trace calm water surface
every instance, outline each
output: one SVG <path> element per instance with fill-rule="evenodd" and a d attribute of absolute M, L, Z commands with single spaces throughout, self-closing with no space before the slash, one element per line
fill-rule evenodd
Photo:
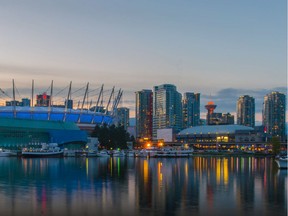
<path fill-rule="evenodd" d="M 127 215 L 236 215 L 273 215 L 282 216 L 287 215 L 287 170 L 278 170 L 275 161 L 271 158 L 237 157 L 197 157 L 180 159 L 116 158 L 43 158 L 39 159 L 9 158 L 1 157 L 0 162 L 0 215 Z"/>

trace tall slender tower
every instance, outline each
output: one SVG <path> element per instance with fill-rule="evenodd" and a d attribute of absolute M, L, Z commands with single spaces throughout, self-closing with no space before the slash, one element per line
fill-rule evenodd
<path fill-rule="evenodd" d="M 136 95 L 136 107 L 135 111 L 136 123 L 136 137 L 139 138 L 146 138 L 151 139 L 152 137 L 152 122 L 153 102 L 153 95 L 152 90 L 143 90 L 135 93 Z"/>
<path fill-rule="evenodd" d="M 248 95 L 242 95 L 244 96 L 240 96 L 237 102 L 237 124 L 246 126 L 253 127 L 255 126 L 255 99 L 252 97 Z"/>
<path fill-rule="evenodd" d="M 184 92 L 183 105 L 183 128 L 187 128 L 192 126 L 196 126 L 200 124 L 200 93 L 196 93 L 196 94 L 190 92 L 186 92 L 185 94 Z"/>
<path fill-rule="evenodd" d="M 277 92 L 270 92 L 272 93 L 268 94 L 264 97 L 263 110 L 263 117 L 262 115 L 263 126 L 265 127 L 268 139 L 272 138 L 274 136 L 279 136 L 281 141 L 285 141 L 287 139 L 286 134 L 286 98 L 285 94 Z"/>
<path fill-rule="evenodd" d="M 212 124 L 212 118 L 215 108 L 216 110 L 217 105 L 215 105 L 213 101 L 209 101 L 205 107 L 207 110 L 208 111 L 207 114 L 206 118 L 207 124 L 208 125 Z"/>
<path fill-rule="evenodd" d="M 157 138 L 157 129 L 172 128 L 174 134 L 178 133 L 182 128 L 182 95 L 176 90 L 176 86 L 169 84 L 162 84 L 164 85 L 154 86 L 153 103 L 153 138 Z"/>

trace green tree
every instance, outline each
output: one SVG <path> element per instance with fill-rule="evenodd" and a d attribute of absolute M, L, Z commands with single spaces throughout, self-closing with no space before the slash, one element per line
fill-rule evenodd
<path fill-rule="evenodd" d="M 271 141 L 272 147 L 272 151 L 273 155 L 278 155 L 280 153 L 281 145 L 279 137 L 273 136 Z"/>
<path fill-rule="evenodd" d="M 108 128 L 107 124 L 102 125 L 104 126 L 98 126 L 100 125 L 95 126 L 95 127 L 91 135 L 93 137 L 98 137 L 98 139 L 100 143 L 101 146 L 107 149 L 114 149 L 118 148 L 123 149 L 127 149 L 127 141 L 129 141 L 130 137 L 129 133 L 127 133 L 123 126 L 119 126 L 117 127 L 114 125 L 110 125 Z"/>

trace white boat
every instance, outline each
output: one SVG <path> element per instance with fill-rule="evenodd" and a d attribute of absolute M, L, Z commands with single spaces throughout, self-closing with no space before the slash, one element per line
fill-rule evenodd
<path fill-rule="evenodd" d="M 111 152 L 111 156 L 114 157 L 124 157 L 125 156 L 125 152 L 122 150 L 114 150 Z"/>
<path fill-rule="evenodd" d="M 10 150 L 6 150 L 1 148 L 0 151 L 0 157 L 7 157 L 14 156 L 17 154 L 15 153 Z"/>
<path fill-rule="evenodd" d="M 155 148 L 149 148 L 145 149 L 142 149 L 136 153 L 136 157 L 156 157 L 157 153 L 157 149 Z"/>
<path fill-rule="evenodd" d="M 110 155 L 107 150 L 100 150 L 102 151 L 98 151 L 96 154 L 97 157 L 110 157 Z"/>
<path fill-rule="evenodd" d="M 86 157 L 97 157 L 97 153 L 99 152 L 95 151 L 89 151 L 87 152 L 86 153 Z"/>
<path fill-rule="evenodd" d="M 42 143 L 42 147 L 41 148 L 33 149 L 24 148 L 22 151 L 22 156 L 25 157 L 62 157 L 64 156 L 64 152 L 62 148 L 61 150 L 57 143 Z"/>
<path fill-rule="evenodd" d="M 193 151 L 194 151 L 193 149 L 177 148 L 163 148 L 159 150 L 158 149 L 156 157 L 189 157 L 193 155 Z"/>
<path fill-rule="evenodd" d="M 280 157 L 274 161 L 277 163 L 278 167 L 278 168 L 283 169 L 287 169 L 287 166 L 288 160 L 287 156 L 283 156 L 285 157 Z"/>
<path fill-rule="evenodd" d="M 135 157 L 135 151 L 131 150 L 127 151 L 125 153 L 126 158 L 127 157 Z"/>

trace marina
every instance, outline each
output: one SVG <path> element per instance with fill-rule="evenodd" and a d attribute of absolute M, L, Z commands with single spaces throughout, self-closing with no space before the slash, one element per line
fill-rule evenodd
<path fill-rule="evenodd" d="M 63 149 L 60 149 L 57 143 L 42 143 L 42 147 L 38 149 L 32 149 L 24 148 L 22 151 L 21 156 L 24 157 L 63 157 L 64 153 Z"/>
<path fill-rule="evenodd" d="M 87 215 L 95 215 L 95 211 L 100 215 L 133 215 L 138 216 L 153 215 L 181 215 L 222 215 L 224 210 L 226 215 L 268 215 L 287 216 L 287 169 L 278 169 L 275 159 L 264 157 L 240 157 L 194 156 L 185 158 L 153 158 L 131 157 L 75 157 L 53 158 L 27 158 L 5 157 L 0 158 L 0 173 L 9 173 L 9 178 L 3 175 L 0 176 L 0 211 L 1 215 L 62 215 L 66 216 Z M 13 202 L 13 206 L 8 204 Z"/>
<path fill-rule="evenodd" d="M 280 157 L 275 160 L 277 164 L 279 169 L 287 169 L 288 167 L 288 160 L 287 156 L 282 156 L 284 157 Z"/>

